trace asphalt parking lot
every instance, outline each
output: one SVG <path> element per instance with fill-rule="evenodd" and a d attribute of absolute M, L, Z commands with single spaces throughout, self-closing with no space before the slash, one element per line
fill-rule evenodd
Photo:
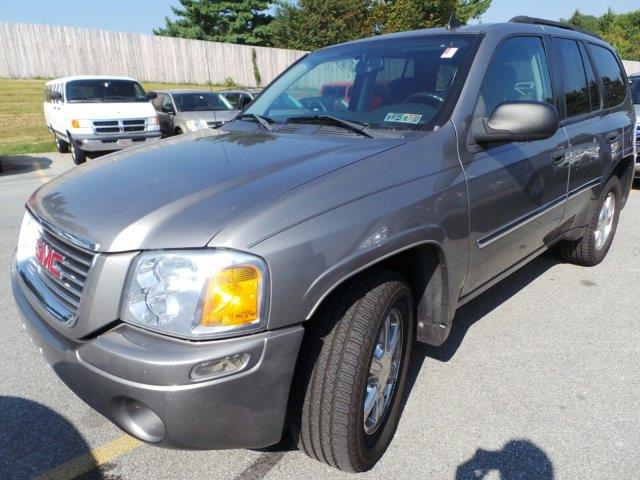
<path fill-rule="evenodd" d="M 640 192 L 637 185 L 621 218 L 616 239 L 606 260 L 595 268 L 582 268 L 563 263 L 548 253 L 459 310 L 451 337 L 441 349 L 417 347 L 412 362 L 411 388 L 396 437 L 377 468 L 359 478 L 456 479 L 625 479 L 640 478 L 640 295 Z M 10 292 L 10 258 L 16 242 L 25 199 L 40 185 L 73 166 L 69 155 L 44 154 L 3 158 L 0 180 L 0 293 L 5 300 L 0 304 L 0 479 L 49 478 L 162 479 L 215 479 L 356 478 L 318 464 L 285 444 L 266 451 L 172 451 L 144 445 L 126 435 L 79 400 L 53 375 L 22 328 Z"/>

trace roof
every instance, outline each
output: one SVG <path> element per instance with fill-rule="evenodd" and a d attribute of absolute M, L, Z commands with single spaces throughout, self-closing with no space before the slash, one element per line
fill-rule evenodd
<path fill-rule="evenodd" d="M 105 75 L 75 75 L 54 79 L 46 82 L 47 85 L 55 83 L 63 83 L 75 80 L 127 80 L 137 82 L 137 80 L 133 78 L 121 76 Z"/>
<path fill-rule="evenodd" d="M 517 33 L 535 33 L 540 34 L 544 33 L 580 39 L 603 45 L 608 45 L 607 43 L 590 32 L 586 33 L 573 29 L 569 28 L 563 24 L 557 24 L 563 26 L 555 26 L 555 22 L 527 17 L 513 17 L 519 21 L 496 23 L 466 25 L 450 29 L 446 28 L 436 28 L 406 31 L 381 35 L 357 40 L 327 47 L 327 50 L 338 46 L 364 42 L 377 42 L 391 39 L 406 38 L 435 35 L 464 34 L 486 34 L 507 35 Z M 523 23 L 522 18 L 526 18 L 533 21 L 528 23 Z M 546 22 L 548 24 L 532 23 L 537 20 Z"/>

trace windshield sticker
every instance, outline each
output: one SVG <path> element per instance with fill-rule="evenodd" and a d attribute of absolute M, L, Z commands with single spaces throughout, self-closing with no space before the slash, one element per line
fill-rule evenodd
<path fill-rule="evenodd" d="M 387 122 L 406 123 L 413 124 L 418 124 L 422 118 L 421 114 L 397 113 L 388 113 L 383 121 Z"/>
<path fill-rule="evenodd" d="M 445 49 L 440 58 L 446 59 L 453 58 L 456 53 L 459 49 L 455 47 L 449 47 Z"/>

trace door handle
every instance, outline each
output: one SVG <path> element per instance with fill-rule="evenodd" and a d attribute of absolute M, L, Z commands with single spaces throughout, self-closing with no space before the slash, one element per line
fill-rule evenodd
<path fill-rule="evenodd" d="M 609 144 L 613 144 L 614 143 L 618 140 L 619 136 L 619 134 L 615 133 L 611 134 L 610 133 L 607 137 L 607 141 Z"/>
<path fill-rule="evenodd" d="M 566 154 L 566 149 L 559 149 L 555 151 L 554 151 L 552 155 L 552 161 L 554 165 L 556 165 L 560 164 L 564 161 Z"/>

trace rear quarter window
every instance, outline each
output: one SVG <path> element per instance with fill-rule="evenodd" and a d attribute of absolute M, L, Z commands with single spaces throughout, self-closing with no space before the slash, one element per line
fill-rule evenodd
<path fill-rule="evenodd" d="M 624 81 L 624 75 L 621 70 L 620 66 L 613 52 L 603 47 L 597 45 L 589 44 L 589 49 L 597 74 L 600 78 L 604 87 L 604 104 L 605 108 L 612 108 L 618 106 L 624 102 L 627 88 Z"/>

